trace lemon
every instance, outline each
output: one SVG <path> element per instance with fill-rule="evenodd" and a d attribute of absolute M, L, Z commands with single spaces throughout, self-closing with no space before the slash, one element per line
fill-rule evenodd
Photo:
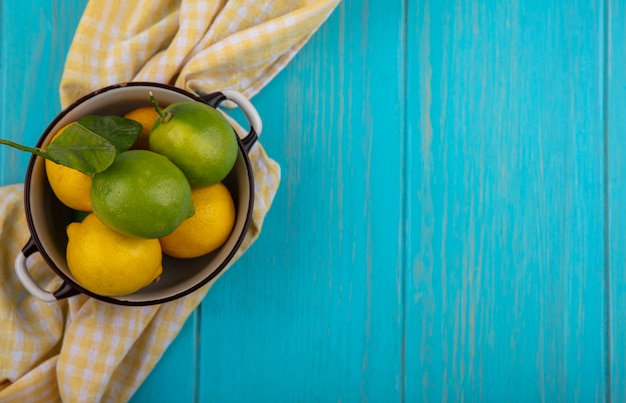
<path fill-rule="evenodd" d="M 170 233 L 186 218 L 194 213 L 191 197 L 191 188 L 184 175 L 170 160 L 163 156 L 147 150 L 130 150 L 118 154 L 112 164 L 105 170 L 96 174 L 92 180 L 91 197 L 94 214 L 109 227 L 123 234 L 147 238 L 158 238 Z"/>
<path fill-rule="evenodd" d="M 147 106 L 135 109 L 125 114 L 124 117 L 135 121 L 141 124 L 143 129 L 138 139 L 130 149 L 140 149 L 149 150 L 149 137 L 152 127 L 159 116 L 157 112 L 153 106 Z"/>
<path fill-rule="evenodd" d="M 65 205 L 73 209 L 83 211 L 92 211 L 90 195 L 90 189 L 92 181 L 91 177 L 77 170 L 56 163 L 46 158 L 45 163 L 46 174 L 50 185 L 57 198 Z M 71 123 L 59 129 L 53 137 L 51 142 L 53 142 L 65 129 L 71 125 Z"/>
<path fill-rule="evenodd" d="M 179 227 L 170 234 L 160 239 L 163 252 L 171 256 L 181 258 L 189 258 L 201 256 L 217 249 L 227 240 L 233 228 L 235 221 L 235 206 L 231 195 L 226 187 L 221 183 L 207 187 L 197 188 L 192 189 L 192 199 L 195 210 L 195 214 L 181 223 Z"/>
<path fill-rule="evenodd" d="M 145 239 L 126 236 L 110 229 L 93 214 L 89 214 L 81 223 L 70 223 L 67 228 L 68 241 L 66 253 L 68 268 L 78 283 L 88 290 L 97 294 L 105 296 L 120 296 L 132 293 L 152 283 L 162 273 L 162 252 L 158 239 Z"/>
<path fill-rule="evenodd" d="M 218 110 L 200 102 L 179 102 L 170 105 L 163 110 L 160 118 L 156 120 L 149 137 L 150 150 L 166 156 L 184 172 L 192 187 L 199 187 L 212 185 L 222 181 L 234 166 L 238 153 L 238 145 L 235 132 L 226 119 Z"/>

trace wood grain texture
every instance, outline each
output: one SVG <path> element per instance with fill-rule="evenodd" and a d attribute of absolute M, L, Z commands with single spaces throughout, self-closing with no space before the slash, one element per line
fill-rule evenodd
<path fill-rule="evenodd" d="M 400 401 L 402 387 L 402 215 L 403 137 L 401 53 L 402 5 L 377 2 L 344 2 L 280 75 L 252 100 L 265 120 L 261 142 L 282 167 L 282 183 L 259 240 L 245 256 L 216 284 L 203 303 L 201 316 L 203 341 L 200 362 L 201 401 L 245 401 L 270 402 L 317 401 Z"/>
<path fill-rule="evenodd" d="M 33 146 L 49 123 L 60 111 L 60 104 L 58 88 L 67 51 L 87 0 L 73 0 L 41 3 L 33 0 L 16 1 L 10 0 L 0 2 L 0 102 L 0 137 Z M 0 150 L 0 184 L 7 184 L 23 182 L 30 154 L 19 151 L 3 146 Z"/>
<path fill-rule="evenodd" d="M 282 183 L 259 240 L 216 284 L 131 401 L 135 402 L 450 401 L 626 401 L 625 323 L 626 214 L 621 206 L 626 199 L 624 167 L 626 119 L 626 7 L 619 0 L 441 1 L 399 1 L 345 0 L 288 66 L 253 100 L 265 122 L 261 143 L 282 168 Z M 0 136 L 32 145 L 59 110 L 58 87 L 68 46 L 87 0 L 40 3 L 33 0 L 0 1 Z M 0 185 L 23 181 L 29 155 L 2 147 L 0 151 Z"/>
<path fill-rule="evenodd" d="M 411 241 L 408 253 L 412 264 L 407 280 L 407 401 L 603 401 L 607 396 L 605 322 L 603 57 L 604 9 L 601 2 L 526 1 L 522 2 L 426 2 L 411 6 L 409 13 L 409 78 L 408 119 L 410 160 L 409 213 Z"/>
<path fill-rule="evenodd" d="M 626 230 L 626 211 L 623 206 L 626 200 L 626 118 L 626 6 L 622 1 L 614 0 L 608 2 L 607 35 L 607 85 L 606 89 L 607 109 L 607 127 L 606 125 L 608 164 L 608 212 L 607 216 L 609 241 L 608 245 L 610 285 L 607 289 L 607 298 L 610 302 L 610 321 L 606 332 L 610 335 L 610 350 L 609 363 L 611 371 L 611 397 L 614 402 L 626 401 L 626 364 L 624 358 L 626 354 L 626 311 L 624 307 L 626 303 Z"/>

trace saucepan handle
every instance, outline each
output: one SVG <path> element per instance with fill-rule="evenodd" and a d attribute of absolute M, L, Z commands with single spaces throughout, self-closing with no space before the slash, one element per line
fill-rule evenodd
<path fill-rule="evenodd" d="M 65 281 L 55 292 L 48 291 L 39 286 L 33 278 L 27 268 L 27 258 L 35 252 L 39 252 L 32 237 L 31 238 L 28 243 L 16 257 L 14 264 L 15 271 L 19 280 L 27 291 L 32 295 L 38 299 L 45 302 L 52 302 L 78 294 L 80 292 Z"/>
<path fill-rule="evenodd" d="M 204 102 L 213 107 L 217 107 L 222 102 L 226 100 L 232 101 L 241 109 L 249 123 L 250 130 L 246 136 L 241 139 L 242 144 L 247 152 L 249 151 L 260 135 L 262 130 L 262 121 L 256 109 L 248 99 L 244 95 L 237 91 L 233 90 L 223 90 L 218 92 L 213 93 L 200 97 Z"/>

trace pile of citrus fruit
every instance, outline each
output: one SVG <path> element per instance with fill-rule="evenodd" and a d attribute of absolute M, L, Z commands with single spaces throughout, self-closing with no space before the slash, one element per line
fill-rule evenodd
<path fill-rule="evenodd" d="M 178 258 L 194 258 L 210 253 L 223 245 L 231 233 L 235 220 L 235 207 L 231 194 L 222 182 L 234 166 L 238 152 L 238 143 L 231 126 L 218 110 L 199 102 L 178 102 L 161 109 L 153 97 L 154 106 L 141 107 L 127 113 L 124 118 L 141 124 L 141 133 L 128 149 L 117 149 L 113 161 L 106 169 L 91 175 L 45 159 L 46 174 L 53 192 L 62 203 L 76 212 L 75 217 L 81 217 L 67 226 L 68 241 L 66 255 L 69 270 L 81 285 L 92 292 L 106 296 L 119 296 L 132 293 L 150 284 L 161 275 L 163 253 Z M 73 123 L 60 129 L 53 138 L 52 143 Z"/>

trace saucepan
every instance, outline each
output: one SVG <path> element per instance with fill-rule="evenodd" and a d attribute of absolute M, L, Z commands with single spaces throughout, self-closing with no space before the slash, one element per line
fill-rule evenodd
<path fill-rule="evenodd" d="M 240 108 L 249 124 L 248 133 L 237 134 L 233 127 L 233 136 L 237 137 L 239 151 L 235 165 L 223 182 L 229 190 L 235 203 L 236 215 L 234 227 L 227 241 L 218 249 L 207 255 L 190 259 L 179 259 L 163 255 L 163 272 L 159 279 L 146 287 L 129 295 L 114 297 L 99 295 L 84 288 L 75 279 L 68 268 L 65 255 L 67 242 L 66 226 L 72 221 L 72 211 L 57 199 L 48 182 L 43 158 L 33 155 L 28 164 L 25 180 L 24 197 L 25 213 L 31 237 L 15 260 L 15 269 L 21 283 L 34 296 L 43 301 L 52 302 L 82 293 L 103 301 L 124 305 L 145 305 L 158 304 L 177 299 L 197 290 L 220 274 L 229 264 L 240 247 L 248 229 L 252 214 L 254 198 L 254 177 L 248 154 L 262 130 L 262 121 L 253 105 L 241 93 L 231 90 L 224 90 L 204 95 L 196 95 L 174 86 L 148 82 L 131 82 L 106 87 L 95 91 L 83 97 L 61 112 L 49 125 L 39 139 L 36 147 L 45 147 L 58 129 L 86 115 L 122 115 L 138 107 L 151 105 L 149 95 L 151 91 L 163 107 L 175 102 L 186 101 L 203 102 L 215 108 L 224 101 L 232 101 Z M 28 271 L 27 258 L 38 252 L 48 265 L 63 281 L 57 290 L 46 290 L 35 281 Z"/>

